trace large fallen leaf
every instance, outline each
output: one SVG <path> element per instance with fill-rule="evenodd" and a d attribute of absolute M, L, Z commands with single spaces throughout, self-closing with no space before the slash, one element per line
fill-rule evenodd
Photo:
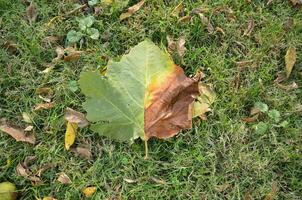
<path fill-rule="evenodd" d="M 35 142 L 36 140 L 34 135 L 32 134 L 29 135 L 25 134 L 24 130 L 16 127 L 9 124 L 4 120 L 0 120 L 0 130 L 6 133 L 12 137 L 17 141 L 25 142 L 33 144 L 35 144 Z"/>
<path fill-rule="evenodd" d="M 75 142 L 75 138 L 78 126 L 76 123 L 68 122 L 67 125 L 65 136 L 65 146 L 66 150 L 69 150 L 70 146 Z"/>
<path fill-rule="evenodd" d="M 121 14 L 119 18 L 121 20 L 123 20 L 131 16 L 141 8 L 145 2 L 144 0 L 141 1 L 136 4 L 132 6 L 127 9 L 127 12 Z"/>
<path fill-rule="evenodd" d="M 296 48 L 294 47 L 289 47 L 286 53 L 285 57 L 286 73 L 287 78 L 289 77 L 291 73 L 293 68 L 296 61 Z"/>
<path fill-rule="evenodd" d="M 130 50 L 129 54 L 123 56 L 120 62 L 111 62 L 107 67 L 107 71 L 105 76 L 101 75 L 98 71 L 88 71 L 82 73 L 79 82 L 82 91 L 86 96 L 86 102 L 82 105 L 87 112 L 87 119 L 92 122 L 91 129 L 105 136 L 120 140 L 133 140 L 139 137 L 146 141 L 151 137 L 164 138 L 168 138 L 173 136 L 183 129 L 188 129 L 192 127 L 193 103 L 195 99 L 199 94 L 198 83 L 201 75 L 199 74 L 193 78 L 186 77 L 182 68 L 174 64 L 169 55 L 162 51 L 150 41 L 144 41 L 139 44 Z"/>

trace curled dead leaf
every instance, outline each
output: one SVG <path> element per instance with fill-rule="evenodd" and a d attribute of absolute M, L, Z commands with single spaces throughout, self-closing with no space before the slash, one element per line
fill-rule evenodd
<path fill-rule="evenodd" d="M 70 108 L 67 108 L 65 112 L 65 120 L 69 121 L 67 122 L 75 123 L 79 126 L 78 127 L 82 128 L 88 126 L 89 123 L 84 114 L 74 110 Z"/>
<path fill-rule="evenodd" d="M 288 79 L 290 75 L 295 64 L 296 60 L 296 48 L 291 46 L 292 47 L 289 47 L 286 53 L 285 58 L 286 72 L 286 76 Z"/>
<path fill-rule="evenodd" d="M 26 12 L 28 20 L 30 24 L 31 26 L 32 24 L 32 23 L 36 21 L 37 17 L 37 11 L 36 4 L 33 2 L 35 1 L 31 1 L 30 5 L 27 7 Z"/>
<path fill-rule="evenodd" d="M 20 163 L 17 165 L 16 170 L 18 175 L 23 177 L 31 181 L 33 185 L 38 185 L 42 183 L 42 180 L 34 175 L 32 173 L 28 168 L 29 168 L 29 163 L 35 160 L 36 158 L 36 156 L 27 156 L 24 161 L 25 162 Z"/>
<path fill-rule="evenodd" d="M 217 27 L 216 26 L 215 31 L 221 33 L 223 35 L 225 35 L 225 33 L 223 29 L 219 27 Z"/>
<path fill-rule="evenodd" d="M 48 102 L 50 103 L 43 103 L 37 104 L 34 108 L 35 111 L 43 110 L 47 109 L 45 110 L 53 108 L 55 105 L 53 102 Z"/>
<path fill-rule="evenodd" d="M 253 19 L 250 19 L 248 23 L 247 29 L 245 30 L 243 36 L 250 36 L 254 29 L 255 25 L 255 23 Z"/>
<path fill-rule="evenodd" d="M 83 196 L 90 198 L 88 197 L 92 197 L 95 192 L 96 192 L 97 188 L 93 186 L 91 186 L 84 188 L 82 191 L 82 193 L 85 195 Z"/>
<path fill-rule="evenodd" d="M 121 21 L 125 19 L 130 17 L 131 16 L 136 12 L 144 5 L 145 1 L 143 0 L 141 1 L 136 4 L 132 6 L 127 9 L 127 12 L 121 14 L 119 18 L 120 20 Z"/>
<path fill-rule="evenodd" d="M 124 178 L 123 180 L 126 182 L 131 184 L 132 183 L 137 183 L 138 181 L 139 180 L 135 179 Z"/>
<path fill-rule="evenodd" d="M 57 179 L 60 183 L 65 184 L 71 184 L 72 182 L 68 176 L 63 172 L 59 173 L 59 175 Z"/>
<path fill-rule="evenodd" d="M 13 126 L 9 124 L 3 119 L 1 119 L 0 122 L 0 130 L 6 133 L 12 137 L 17 141 L 26 142 L 34 145 L 36 140 L 34 135 L 32 134 L 27 135 L 24 131 L 23 129 Z"/>
<path fill-rule="evenodd" d="M 191 21 L 192 17 L 191 15 L 186 15 L 188 16 L 184 16 L 179 19 L 178 22 L 182 23 L 186 23 Z"/>

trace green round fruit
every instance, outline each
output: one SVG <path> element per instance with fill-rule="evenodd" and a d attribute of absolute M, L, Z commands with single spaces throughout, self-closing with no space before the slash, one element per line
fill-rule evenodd
<path fill-rule="evenodd" d="M 0 184 L 0 199 L 3 200 L 15 200 L 16 198 L 16 189 L 15 185 L 9 182 L 3 182 L 1 183 Z"/>

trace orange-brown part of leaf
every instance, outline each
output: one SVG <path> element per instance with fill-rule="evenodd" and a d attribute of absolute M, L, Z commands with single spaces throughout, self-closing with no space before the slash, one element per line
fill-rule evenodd
<path fill-rule="evenodd" d="M 195 98 L 199 93 L 198 85 L 199 77 L 189 78 L 185 76 L 183 69 L 175 65 L 171 74 L 166 77 L 164 82 L 160 81 L 156 81 L 152 83 L 148 86 L 148 96 L 150 97 L 151 103 L 145 104 L 145 141 L 152 137 L 163 138 L 161 139 L 172 137 L 177 134 L 180 130 L 184 129 L 188 129 L 192 127 L 192 111 L 193 103 Z"/>

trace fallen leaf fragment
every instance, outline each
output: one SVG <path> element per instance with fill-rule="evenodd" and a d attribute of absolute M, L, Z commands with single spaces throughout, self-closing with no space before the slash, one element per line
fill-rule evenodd
<path fill-rule="evenodd" d="M 54 164 L 50 163 L 46 164 L 42 165 L 42 166 L 35 174 L 39 177 L 41 177 L 42 173 L 43 173 L 49 169 L 55 166 Z"/>
<path fill-rule="evenodd" d="M 28 132 L 32 131 L 34 127 L 30 125 L 31 126 L 27 126 L 24 130 L 24 131 Z"/>
<path fill-rule="evenodd" d="M 26 142 L 34 145 L 36 140 L 34 135 L 32 134 L 29 135 L 25 134 L 24 130 L 14 126 L 10 125 L 4 120 L 0 120 L 0 130 L 6 133 L 12 137 L 17 141 Z"/>
<path fill-rule="evenodd" d="M 131 184 L 131 183 L 135 183 L 139 181 L 136 179 L 134 179 L 124 178 L 124 181 Z"/>
<path fill-rule="evenodd" d="M 65 120 L 69 121 L 67 122 L 75 123 L 79 126 L 78 127 L 82 128 L 88 126 L 89 124 L 88 120 L 87 120 L 85 115 L 84 114 L 74 110 L 70 108 L 67 108 L 65 112 Z"/>
<path fill-rule="evenodd" d="M 223 29 L 219 27 L 217 27 L 216 26 L 215 31 L 221 33 L 223 35 L 225 35 L 225 33 Z"/>
<path fill-rule="evenodd" d="M 30 124 L 31 123 L 32 123 L 31 117 L 28 113 L 24 112 L 22 114 L 23 121 Z"/>
<path fill-rule="evenodd" d="M 119 18 L 120 20 L 121 21 L 125 19 L 130 17 L 131 16 L 136 12 L 144 5 L 145 1 L 143 0 L 141 1 L 136 4 L 132 6 L 127 9 L 127 12 L 121 14 Z"/>
<path fill-rule="evenodd" d="M 58 200 L 52 197 L 48 196 L 49 197 L 45 197 L 41 200 Z"/>
<path fill-rule="evenodd" d="M 302 5 L 302 1 L 300 0 L 290 0 L 290 1 L 294 7 L 295 6 Z"/>
<path fill-rule="evenodd" d="M 185 46 L 185 38 L 186 37 L 182 36 L 177 40 L 177 52 L 180 57 L 183 57 L 186 49 Z"/>
<path fill-rule="evenodd" d="M 171 16 L 178 17 L 179 17 L 179 15 L 183 10 L 184 9 L 183 2 L 182 2 L 178 4 L 173 10 L 171 14 Z"/>
<path fill-rule="evenodd" d="M 54 107 L 56 105 L 52 102 L 48 102 L 50 103 L 43 103 L 37 104 L 34 108 L 35 111 L 43 110 L 48 109 L 50 109 Z"/>
<path fill-rule="evenodd" d="M 59 175 L 57 179 L 60 183 L 65 184 L 71 184 L 72 182 L 68 176 L 63 172 L 59 173 Z"/>
<path fill-rule="evenodd" d="M 42 87 L 35 90 L 37 91 L 35 93 L 38 95 L 43 95 L 43 96 L 51 98 L 53 96 L 54 92 L 50 87 Z"/>
<path fill-rule="evenodd" d="M 78 125 L 75 123 L 68 122 L 67 125 L 65 136 L 65 149 L 68 150 L 69 150 L 70 146 L 72 146 L 75 141 L 75 138 L 77 130 Z"/>
<path fill-rule="evenodd" d="M 188 16 L 184 16 L 179 19 L 178 22 L 185 23 L 190 22 L 190 21 L 192 17 L 191 15 L 186 15 Z"/>
<path fill-rule="evenodd" d="M 257 120 L 259 116 L 259 114 L 256 114 L 251 117 L 247 117 L 242 119 L 242 121 L 249 123 L 253 122 Z"/>
<path fill-rule="evenodd" d="M 88 160 L 91 160 L 92 156 L 92 154 L 90 150 L 90 149 L 82 147 L 76 147 L 75 152 L 80 156 Z"/>
<path fill-rule="evenodd" d="M 93 186 L 89 186 L 91 187 L 87 187 L 82 190 L 82 193 L 86 196 L 84 197 L 89 197 L 87 198 L 94 196 L 92 195 L 96 192 L 97 188 Z"/>
<path fill-rule="evenodd" d="M 67 62 L 75 61 L 79 59 L 81 57 L 82 51 L 79 51 L 72 47 L 68 47 L 65 49 L 62 47 L 58 46 L 56 49 L 57 57 L 52 60 L 54 62 L 56 62 L 60 60 L 63 60 Z"/>
<path fill-rule="evenodd" d="M 279 83 L 276 83 L 278 87 L 284 90 L 289 91 L 294 90 L 299 88 L 297 84 L 298 83 L 293 82 L 292 83 L 288 85 L 284 85 Z"/>
<path fill-rule="evenodd" d="M 285 58 L 286 72 L 286 76 L 288 79 L 290 75 L 295 64 L 296 60 L 296 48 L 291 46 L 292 47 L 289 47 L 286 53 Z"/>
<path fill-rule="evenodd" d="M 245 30 L 243 36 L 250 36 L 254 29 L 255 25 L 255 23 L 253 19 L 250 19 L 248 23 L 247 29 Z"/>
<path fill-rule="evenodd" d="M 164 185 L 164 184 L 168 183 L 164 180 L 159 178 L 153 177 L 149 178 L 155 183 Z"/>
<path fill-rule="evenodd" d="M 35 4 L 34 1 L 31 1 L 30 5 L 27 7 L 26 12 L 28 20 L 30 24 L 31 26 L 32 24 L 32 23 L 36 21 L 37 15 L 37 9 Z"/>
<path fill-rule="evenodd" d="M 213 34 L 215 29 L 214 28 L 214 27 L 211 23 L 209 19 L 202 13 L 199 13 L 199 16 L 203 25 L 206 26 L 208 33 Z"/>
<path fill-rule="evenodd" d="M 275 80 L 273 81 L 276 83 L 280 83 L 286 80 L 287 78 L 285 73 L 280 71 L 281 72 L 278 72 L 276 76 L 277 76 Z"/>
<path fill-rule="evenodd" d="M 2 47 L 8 51 L 9 53 L 14 55 L 18 54 L 19 50 L 18 51 L 18 47 L 16 43 L 12 41 L 5 41 L 2 46 Z"/>
<path fill-rule="evenodd" d="M 34 176 L 31 172 L 30 172 L 26 163 L 26 161 L 22 162 L 24 163 L 19 163 L 16 168 L 17 173 L 18 175 L 23 177 L 31 181 L 33 183 L 31 184 L 37 185 L 43 182 L 42 181 L 39 177 Z"/>
<path fill-rule="evenodd" d="M 175 50 L 181 59 L 184 55 L 186 50 L 185 45 L 185 37 L 183 36 L 179 37 L 175 42 L 170 36 L 167 36 L 168 48 L 168 52 L 171 53 L 175 52 Z"/>
<path fill-rule="evenodd" d="M 81 57 L 82 51 L 77 51 L 75 48 L 69 47 L 65 49 L 65 53 L 66 55 L 64 57 L 64 61 L 65 61 L 69 62 L 78 60 Z"/>

